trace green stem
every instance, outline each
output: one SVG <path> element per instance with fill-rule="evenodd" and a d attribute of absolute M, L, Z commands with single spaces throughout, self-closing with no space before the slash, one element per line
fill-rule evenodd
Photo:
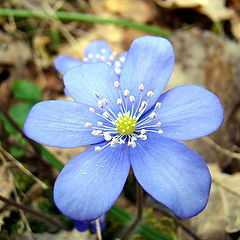
<path fill-rule="evenodd" d="M 94 23 L 111 24 L 119 25 L 119 26 L 137 29 L 151 34 L 158 35 L 165 37 L 169 36 L 171 33 L 170 31 L 164 30 L 156 27 L 138 23 L 131 21 L 122 19 L 110 18 L 105 18 L 91 14 L 79 13 L 71 13 L 62 11 L 58 11 L 53 14 L 48 13 L 43 11 L 33 11 L 18 9 L 0 9 L 0 16 L 4 17 L 8 17 L 11 16 L 17 18 L 28 18 L 47 19 L 45 18 L 52 19 L 57 19 L 71 21 L 77 21 Z"/>

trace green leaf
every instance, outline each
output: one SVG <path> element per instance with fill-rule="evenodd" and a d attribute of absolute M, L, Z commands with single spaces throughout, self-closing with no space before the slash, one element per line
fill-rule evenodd
<path fill-rule="evenodd" d="M 12 88 L 14 96 L 17 98 L 33 102 L 37 102 L 41 100 L 42 93 L 40 89 L 33 83 L 29 81 L 25 80 L 16 80 L 13 84 Z"/>
<path fill-rule="evenodd" d="M 0 123 L 1 121 L 6 132 L 10 135 L 16 135 L 18 132 L 16 130 L 7 119 L 0 111 Z"/>
<path fill-rule="evenodd" d="M 13 157 L 15 158 L 19 158 L 23 156 L 24 156 L 24 150 L 16 147 L 14 146 L 10 148 L 10 152 Z"/>
<path fill-rule="evenodd" d="M 24 123 L 28 113 L 32 107 L 32 104 L 28 103 L 17 103 L 19 104 L 12 105 L 10 109 L 9 110 L 9 114 L 17 124 L 21 127 L 23 127 Z"/>

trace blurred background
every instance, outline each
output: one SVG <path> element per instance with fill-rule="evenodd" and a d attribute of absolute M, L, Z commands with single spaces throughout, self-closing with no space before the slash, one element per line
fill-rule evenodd
<path fill-rule="evenodd" d="M 146 195 L 144 199 L 144 223 L 127 239 L 136 240 L 141 239 L 192 240 L 235 240 L 240 239 L 240 42 L 240 0 L 69 0 L 32 0 L 26 1 L 0 0 L 0 173 L 0 239 L 32 240 L 96 239 L 95 234 L 90 231 L 80 233 L 74 229 L 72 221 L 61 215 L 52 202 L 52 184 L 60 169 L 71 157 L 84 150 L 84 148 L 68 150 L 44 147 L 32 142 L 24 136 L 21 130 L 28 111 L 37 101 L 64 98 L 62 77 L 54 68 L 54 60 L 57 55 L 62 54 L 82 59 L 85 46 L 92 40 L 106 40 L 117 54 L 127 50 L 133 39 L 146 34 L 165 36 L 170 39 L 175 49 L 176 61 L 174 72 L 167 88 L 185 84 L 198 84 L 210 90 L 220 97 L 225 109 L 225 121 L 220 130 L 210 136 L 186 143 L 192 148 L 197 151 L 205 158 L 211 171 L 213 183 L 209 202 L 206 209 L 196 217 L 186 220 L 179 220 Z M 103 239 L 114 239 L 117 232 L 131 221 L 135 212 L 135 183 L 131 172 L 125 188 L 115 207 L 107 215 Z M 72 21 L 57 15 L 58 11 L 64 11 L 66 15 L 73 13 L 91 14 L 99 17 L 92 23 L 83 19 Z M 53 17 L 35 18 L 30 14 L 37 11 Z M 116 19 L 113 24 L 101 23 L 101 19 Z M 25 15 L 17 15 L 14 9 L 25 10 Z M 132 22 L 138 23 L 137 28 Z"/>

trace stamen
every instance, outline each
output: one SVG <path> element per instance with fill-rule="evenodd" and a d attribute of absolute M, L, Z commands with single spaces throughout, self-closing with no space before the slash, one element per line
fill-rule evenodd
<path fill-rule="evenodd" d="M 89 53 L 88 56 L 89 59 L 93 58 L 93 54 L 91 53 Z"/>
<path fill-rule="evenodd" d="M 136 142 L 133 142 L 129 141 L 128 144 L 128 146 L 132 146 L 130 147 L 134 148 L 136 147 Z"/>
<path fill-rule="evenodd" d="M 147 135 L 140 134 L 138 137 L 143 140 L 147 140 Z"/>
<path fill-rule="evenodd" d="M 86 122 L 84 125 L 84 127 L 91 128 L 92 126 L 93 125 L 89 122 Z"/>
<path fill-rule="evenodd" d="M 132 94 L 129 98 L 130 102 L 133 102 L 131 103 L 135 102 L 136 99 L 135 98 Z"/>
<path fill-rule="evenodd" d="M 117 104 L 120 105 L 122 104 L 122 99 L 120 98 L 117 99 Z"/>
<path fill-rule="evenodd" d="M 92 133 L 92 135 L 97 136 L 101 135 L 103 132 L 100 130 L 94 130 L 90 133 Z"/>
<path fill-rule="evenodd" d="M 121 73 L 121 69 L 119 68 L 115 68 L 114 70 L 116 74 L 120 74 Z"/>
<path fill-rule="evenodd" d="M 126 98 L 128 96 L 129 92 L 128 88 L 127 90 L 126 88 L 123 92 L 123 94 Z"/>
<path fill-rule="evenodd" d="M 97 146 L 93 149 L 95 149 L 95 151 L 101 151 L 102 149 L 102 147 Z"/>
<path fill-rule="evenodd" d="M 96 98 L 99 98 L 100 96 L 95 90 L 94 93 L 93 93 Z"/>
<path fill-rule="evenodd" d="M 157 131 L 158 134 L 162 134 L 163 132 L 163 130 L 161 129 Z"/>
<path fill-rule="evenodd" d="M 104 125 L 103 122 L 99 121 L 97 122 L 97 126 L 103 126 Z"/>
<path fill-rule="evenodd" d="M 158 115 L 154 112 L 153 112 L 149 115 L 149 119 L 153 119 Z"/>
<path fill-rule="evenodd" d="M 147 105 L 147 102 L 146 101 L 142 101 L 141 105 L 139 109 L 139 111 L 140 113 L 144 111 Z"/>
<path fill-rule="evenodd" d="M 117 61 L 113 64 L 118 68 L 120 68 L 121 67 L 121 63 L 118 61 Z"/>
<path fill-rule="evenodd" d="M 156 125 L 156 127 L 160 127 L 162 123 L 161 122 L 157 122 Z"/>
<path fill-rule="evenodd" d="M 89 59 L 85 57 L 84 56 L 83 61 L 87 62 L 88 60 Z"/>
<path fill-rule="evenodd" d="M 120 82 L 119 81 L 115 81 L 114 83 L 114 87 L 117 88 L 121 87 L 120 86 Z"/>
<path fill-rule="evenodd" d="M 155 94 L 151 91 L 148 91 L 147 93 L 147 97 L 150 98 Z"/>
<path fill-rule="evenodd" d="M 120 62 L 124 63 L 126 59 L 126 58 L 122 56 L 122 57 L 119 58 Z"/>
<path fill-rule="evenodd" d="M 110 141 L 112 138 L 112 136 L 108 133 L 104 133 L 104 138 L 106 141 Z"/>
<path fill-rule="evenodd" d="M 161 103 L 159 102 L 158 101 L 155 105 L 155 109 L 160 108 L 161 107 Z"/>
<path fill-rule="evenodd" d="M 143 130 L 142 128 L 141 133 L 143 136 L 146 132 L 146 130 L 144 129 Z"/>
<path fill-rule="evenodd" d="M 95 113 L 96 111 L 93 107 L 89 107 L 89 111 L 92 113 Z"/>
<path fill-rule="evenodd" d="M 110 116 L 108 112 L 104 112 L 102 115 L 103 117 L 107 118 L 111 117 Z"/>
<path fill-rule="evenodd" d="M 141 91 L 145 90 L 144 89 L 144 85 L 142 84 L 140 84 L 138 89 Z"/>

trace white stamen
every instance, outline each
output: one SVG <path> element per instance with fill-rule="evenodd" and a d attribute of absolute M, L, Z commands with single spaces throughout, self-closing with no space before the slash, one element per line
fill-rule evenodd
<path fill-rule="evenodd" d="M 149 98 L 153 96 L 154 95 L 153 91 L 148 91 L 147 93 L 147 97 L 149 97 Z"/>
<path fill-rule="evenodd" d="M 91 53 L 89 53 L 88 56 L 89 59 L 93 58 L 93 54 Z"/>
<path fill-rule="evenodd" d="M 88 60 L 89 59 L 85 57 L 84 56 L 83 61 L 87 62 Z"/>
<path fill-rule="evenodd" d="M 111 117 L 110 116 L 108 112 L 104 112 L 102 115 L 103 117 L 107 118 Z"/>
<path fill-rule="evenodd" d="M 93 93 L 96 98 L 99 98 L 100 97 L 98 93 L 95 91 L 93 92 L 95 93 Z"/>
<path fill-rule="evenodd" d="M 89 122 L 86 122 L 84 125 L 84 127 L 91 128 L 92 126 L 93 125 Z"/>
<path fill-rule="evenodd" d="M 146 108 L 147 104 L 147 102 L 146 101 L 142 101 L 141 105 L 139 109 L 139 112 L 141 112 Z"/>
<path fill-rule="evenodd" d="M 123 55 L 122 57 L 119 58 L 120 62 L 124 63 L 126 59 Z"/>
<path fill-rule="evenodd" d="M 160 127 L 162 123 L 161 122 L 157 122 L 156 125 L 156 127 Z"/>
<path fill-rule="evenodd" d="M 101 151 L 103 149 L 101 147 L 97 146 L 95 147 L 95 151 Z"/>
<path fill-rule="evenodd" d="M 108 103 L 108 100 L 104 98 L 105 99 L 102 99 L 103 104 L 105 107 Z"/>
<path fill-rule="evenodd" d="M 137 141 L 137 138 L 133 136 L 131 139 L 131 141 Z"/>
<path fill-rule="evenodd" d="M 103 126 L 104 125 L 103 122 L 99 121 L 97 122 L 97 126 Z"/>
<path fill-rule="evenodd" d="M 93 134 L 91 135 L 98 136 L 103 133 L 102 132 L 101 130 L 94 130 L 91 132 Z"/>
<path fill-rule="evenodd" d="M 145 90 L 144 89 L 144 85 L 142 84 L 140 84 L 138 89 L 141 91 Z"/>
<path fill-rule="evenodd" d="M 100 108 L 103 108 L 103 100 L 99 100 L 97 103 Z"/>
<path fill-rule="evenodd" d="M 139 138 L 143 140 L 147 140 L 147 135 L 140 134 L 139 137 Z"/>
<path fill-rule="evenodd" d="M 120 105 L 122 104 L 122 99 L 120 98 L 117 99 L 117 104 Z"/>
<path fill-rule="evenodd" d="M 119 61 L 115 61 L 114 65 L 116 66 L 114 67 L 120 68 L 121 67 L 121 63 Z"/>
<path fill-rule="evenodd" d="M 119 81 L 115 81 L 114 83 L 114 87 L 117 88 L 121 87 L 120 86 L 120 82 Z"/>
<path fill-rule="evenodd" d="M 121 144 L 125 144 L 125 141 L 122 139 L 120 139 L 118 143 Z"/>
<path fill-rule="evenodd" d="M 154 112 L 152 112 L 149 116 L 150 119 L 153 119 L 158 115 Z"/>
<path fill-rule="evenodd" d="M 158 134 L 162 134 L 163 132 L 163 130 L 161 128 L 159 131 L 158 129 Z"/>
<path fill-rule="evenodd" d="M 130 102 L 133 102 L 131 103 L 135 102 L 136 99 L 135 98 L 132 94 L 129 98 Z"/>
<path fill-rule="evenodd" d="M 93 107 L 89 107 L 89 111 L 92 113 L 95 113 L 96 112 L 94 108 Z"/>
<path fill-rule="evenodd" d="M 155 110 L 156 108 L 160 108 L 161 107 L 161 103 L 159 102 L 157 102 L 155 106 Z"/>
<path fill-rule="evenodd" d="M 147 131 L 144 129 L 141 130 L 141 135 L 144 135 Z"/>
<path fill-rule="evenodd" d="M 115 147 L 116 143 L 117 145 L 118 140 L 116 138 L 112 138 L 112 142 L 111 140 L 110 145 L 111 147 Z"/>
<path fill-rule="evenodd" d="M 116 67 L 115 69 L 114 67 L 114 70 L 116 74 L 120 74 L 121 73 L 121 69 Z"/>
<path fill-rule="evenodd" d="M 136 142 L 130 142 L 129 140 L 128 145 L 128 146 L 132 146 L 130 147 L 134 148 L 136 147 Z"/>
<path fill-rule="evenodd" d="M 126 98 L 128 96 L 129 92 L 128 88 L 127 90 L 126 88 L 123 92 L 123 94 Z"/>
<path fill-rule="evenodd" d="M 104 133 L 104 138 L 106 141 L 110 141 L 112 138 L 112 136 L 108 133 Z"/>

